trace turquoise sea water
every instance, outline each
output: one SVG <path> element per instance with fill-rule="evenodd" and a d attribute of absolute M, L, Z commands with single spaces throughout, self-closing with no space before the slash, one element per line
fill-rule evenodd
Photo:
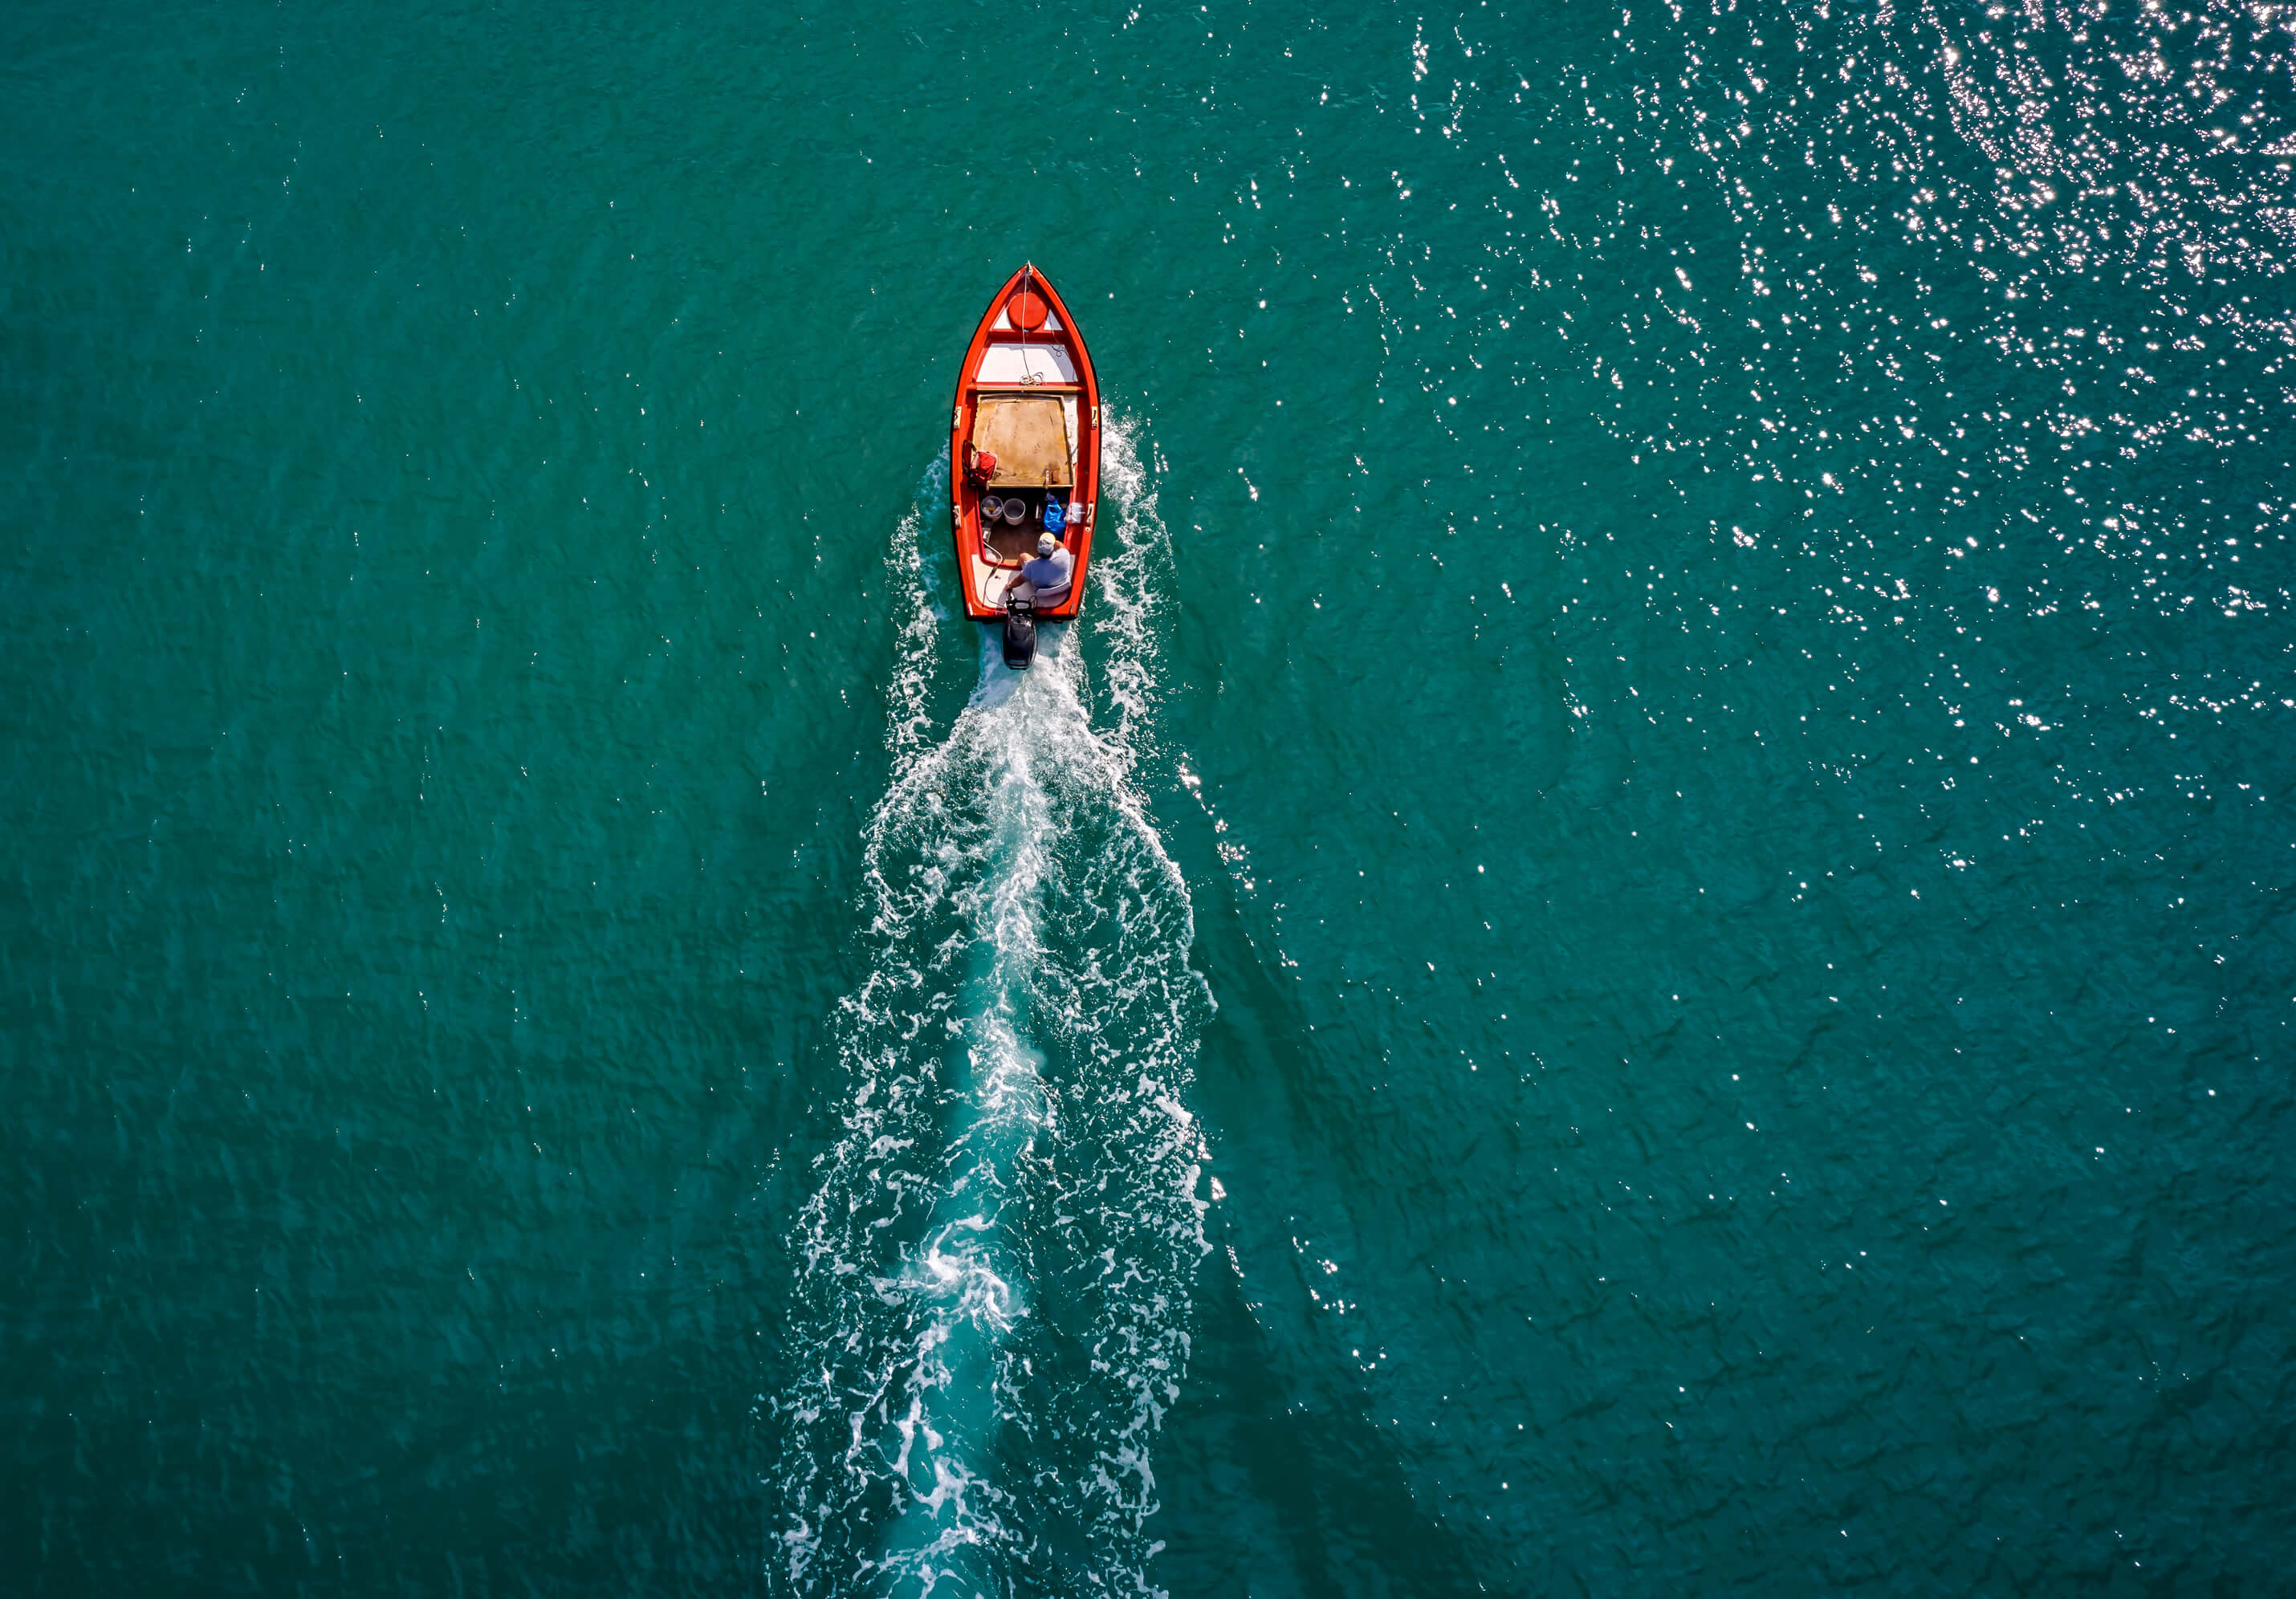
<path fill-rule="evenodd" d="M 536 6 L 16 8 L 0 24 L 0 589 L 6 624 L 0 969 L 0 1562 L 29 1593 L 1391 1595 L 2285 1593 L 2296 1537 L 2296 1101 L 2291 515 L 2296 44 L 2285 7 L 1859 4 L 1397 8 Z M 1116 423 L 1087 613 L 1016 681 L 950 611 L 944 426 L 956 360 L 989 291 L 1025 258 L 1051 274 L 1088 334 Z"/>

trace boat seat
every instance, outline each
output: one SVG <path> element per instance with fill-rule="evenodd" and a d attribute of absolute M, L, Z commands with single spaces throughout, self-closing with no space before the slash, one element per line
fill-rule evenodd
<path fill-rule="evenodd" d="M 1064 403 L 1056 396 L 990 396 L 980 399 L 971 442 L 978 451 L 996 456 L 996 469 L 987 488 L 1070 488 L 1073 486 L 1072 449 Z"/>

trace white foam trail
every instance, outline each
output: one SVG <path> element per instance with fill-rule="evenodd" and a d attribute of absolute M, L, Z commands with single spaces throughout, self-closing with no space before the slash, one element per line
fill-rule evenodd
<path fill-rule="evenodd" d="M 1075 632 L 1047 624 L 1033 668 L 1013 675 L 984 636 L 977 690 L 943 737 L 932 740 L 930 706 L 946 620 L 935 601 L 921 530 L 939 524 L 945 479 L 932 473 L 898 531 L 888 561 L 907 607 L 890 699 L 891 785 L 866 826 L 864 878 L 871 969 L 837 1016 L 844 1127 L 800 1221 L 796 1357 L 806 1364 L 774 1406 L 783 1433 L 772 1589 L 794 1594 L 1149 1594 L 1147 1521 L 1157 1504 L 1149 1448 L 1188 1358 L 1189 1283 L 1205 1245 L 1197 1187 L 1201 1136 L 1184 1102 L 1208 993 L 1186 961 L 1193 931 L 1188 893 L 1132 783 L 1155 705 L 1152 619 L 1164 548 L 1152 488 L 1121 425 L 1112 430 L 1088 618 Z M 1083 645 L 1094 646 L 1111 716 L 1095 726 Z"/>

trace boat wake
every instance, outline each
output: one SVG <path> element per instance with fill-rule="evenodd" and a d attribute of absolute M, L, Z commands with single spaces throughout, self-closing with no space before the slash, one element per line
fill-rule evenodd
<path fill-rule="evenodd" d="M 897 532 L 889 562 L 906 609 L 890 718 L 892 780 L 865 834 L 868 974 L 835 1018 L 843 1136 L 817 1163 L 818 1186 L 799 1219 L 791 1382 L 773 1405 L 782 1445 L 770 1587 L 794 1595 L 1150 1594 L 1148 1520 L 1158 1502 L 1149 1449 L 1189 1357 L 1190 1280 L 1206 1246 L 1198 1188 L 1202 1136 L 1184 1103 L 1209 991 L 1189 964 L 1191 900 L 1133 783 L 1153 704 L 1151 574 L 1168 554 L 1148 482 L 1125 431 L 1111 429 L 1090 626 L 1104 657 L 1095 718 L 1078 638 L 1046 635 L 1033 668 L 1010 673 L 984 634 L 977 690 L 938 741 L 930 709 L 943 619 L 920 538 L 946 490 L 937 471 Z"/>

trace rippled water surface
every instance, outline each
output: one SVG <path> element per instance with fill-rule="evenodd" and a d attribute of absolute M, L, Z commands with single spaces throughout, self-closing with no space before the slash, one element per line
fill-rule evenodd
<path fill-rule="evenodd" d="M 0 22 L 0 586 L 7 622 L 0 1024 L 0 1549 L 29 1592 L 1183 1595 L 2281 1592 L 2296 1538 L 2296 1153 L 2291 444 L 2296 444 L 2296 15 L 2282 5 L 1708 4 L 1535 9 L 470 7 L 12 12 Z M 1086 613 L 1018 678 L 950 611 L 943 428 L 957 357 L 988 292 L 1025 258 L 1053 275 L 1093 344 L 1114 429 Z"/>

